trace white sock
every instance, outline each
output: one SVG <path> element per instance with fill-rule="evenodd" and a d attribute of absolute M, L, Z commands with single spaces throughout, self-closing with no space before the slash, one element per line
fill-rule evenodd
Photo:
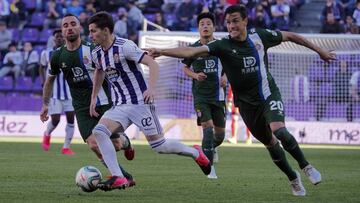
<path fill-rule="evenodd" d="M 198 157 L 199 156 L 199 152 L 196 149 L 183 144 L 180 142 L 176 140 L 166 139 L 164 137 L 160 139 L 155 141 L 150 141 L 149 143 L 153 150 L 159 153 L 164 154 L 177 154 L 182 156 L 193 157 L 194 159 Z"/>
<path fill-rule="evenodd" d="M 45 130 L 45 135 L 51 136 L 51 134 L 56 127 L 56 125 L 55 127 L 50 119 L 50 122 L 48 122 L 46 132 Z"/>
<path fill-rule="evenodd" d="M 107 166 L 112 176 L 118 176 L 122 177 L 124 176 L 119 167 L 118 161 L 117 160 L 116 151 L 110 138 L 111 134 L 111 132 L 103 125 L 101 124 L 97 124 L 93 130 L 93 135 L 94 133 L 99 148 L 102 155 L 103 159 Z"/>
<path fill-rule="evenodd" d="M 65 130 L 66 134 L 64 142 L 63 148 L 70 148 L 70 146 L 74 133 L 74 124 L 71 124 L 67 123 Z"/>

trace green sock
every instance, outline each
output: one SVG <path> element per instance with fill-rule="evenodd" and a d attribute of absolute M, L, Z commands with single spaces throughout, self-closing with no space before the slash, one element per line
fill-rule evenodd
<path fill-rule="evenodd" d="M 279 142 L 277 142 L 274 146 L 268 147 L 267 148 L 271 156 L 273 161 L 287 176 L 289 180 L 293 180 L 297 178 L 296 174 L 289 164 L 286 158 L 285 154 L 283 150 L 280 146 Z"/>
<path fill-rule="evenodd" d="M 204 153 L 210 161 L 212 165 L 213 164 L 214 148 L 214 134 L 213 127 L 210 127 L 203 129 L 203 131 L 202 148 L 204 152 Z"/>
<path fill-rule="evenodd" d="M 215 148 L 221 145 L 223 141 L 225 136 L 225 132 L 221 133 L 218 133 L 214 135 L 214 148 Z"/>
<path fill-rule="evenodd" d="M 284 127 L 275 131 L 274 134 L 281 142 L 282 145 L 287 152 L 291 154 L 291 155 L 298 163 L 300 168 L 302 169 L 305 167 L 309 164 L 305 158 L 305 157 L 296 140 L 288 131 L 285 127 Z"/>

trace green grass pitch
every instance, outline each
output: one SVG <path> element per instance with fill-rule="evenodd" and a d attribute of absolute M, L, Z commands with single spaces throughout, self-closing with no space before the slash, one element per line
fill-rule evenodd
<path fill-rule="evenodd" d="M 149 146 L 141 142 L 133 142 L 136 149 L 136 158 L 132 161 L 126 161 L 121 151 L 117 157 L 123 166 L 135 177 L 137 186 L 124 190 L 116 190 L 108 192 L 96 191 L 92 193 L 85 193 L 75 186 L 74 180 L 76 171 L 84 165 L 92 165 L 100 169 L 104 176 L 108 175 L 107 169 L 99 163 L 94 155 L 85 144 L 73 144 L 72 147 L 77 155 L 71 156 L 60 155 L 61 143 L 53 144 L 49 152 L 43 152 L 40 147 L 39 137 L 36 142 L 20 142 L 12 140 L 0 139 L 0 202 L 100 202 L 104 203 L 115 202 L 122 202 L 126 203 L 139 202 L 169 203 L 177 202 L 287 202 L 339 203 L 360 202 L 360 147 L 303 146 L 304 152 L 309 161 L 320 170 L 323 177 L 323 182 L 317 186 L 311 185 L 307 178 L 302 174 L 303 183 L 308 192 L 306 197 L 293 197 L 286 177 L 273 164 L 265 148 L 258 144 L 249 147 L 241 144 L 235 146 L 226 144 L 219 149 L 220 161 L 216 165 L 218 180 L 208 180 L 192 159 L 175 155 L 159 155 L 152 151 Z M 289 160 L 294 168 L 298 169 L 293 159 L 287 154 Z"/>

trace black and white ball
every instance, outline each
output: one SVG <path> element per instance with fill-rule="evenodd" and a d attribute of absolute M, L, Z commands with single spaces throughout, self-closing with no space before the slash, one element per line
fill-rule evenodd
<path fill-rule="evenodd" d="M 96 167 L 92 166 L 85 166 L 81 168 L 80 168 L 76 174 L 76 176 L 75 181 L 77 186 L 81 188 L 84 192 L 92 192 L 96 190 L 97 188 L 97 184 L 101 181 L 102 177 L 102 175 L 101 173 Z"/>

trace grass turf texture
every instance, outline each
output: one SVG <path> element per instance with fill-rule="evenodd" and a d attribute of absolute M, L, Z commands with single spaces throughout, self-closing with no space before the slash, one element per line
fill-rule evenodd
<path fill-rule="evenodd" d="M 0 139 L 0 202 L 131 202 L 236 202 L 322 202 L 326 203 L 335 202 L 360 202 L 358 194 L 360 186 L 360 147 L 340 147 L 322 146 L 318 148 L 304 147 L 304 151 L 309 161 L 321 171 L 324 182 L 314 187 L 302 173 L 302 179 L 307 192 L 307 197 L 293 197 L 287 179 L 275 166 L 264 148 L 256 144 L 251 147 L 240 145 L 232 146 L 227 144 L 219 149 L 220 162 L 216 165 L 218 180 L 209 180 L 202 173 L 199 167 L 189 158 L 172 155 L 158 155 L 142 142 L 135 142 L 136 156 L 133 161 L 127 161 L 120 152 L 118 156 L 119 160 L 130 173 L 135 177 L 137 185 L 126 190 L 116 190 L 109 192 L 96 191 L 92 193 L 85 193 L 75 186 L 74 180 L 76 171 L 84 165 L 92 165 L 100 169 L 104 176 L 108 175 L 107 171 L 89 150 L 85 144 L 73 144 L 72 148 L 75 152 L 76 156 L 65 156 L 60 154 L 61 144 L 53 144 L 48 152 L 43 152 L 40 147 L 40 143 L 26 142 L 17 142 L 7 139 Z M 287 154 L 289 160 L 294 168 L 298 169 L 292 158 Z"/>

